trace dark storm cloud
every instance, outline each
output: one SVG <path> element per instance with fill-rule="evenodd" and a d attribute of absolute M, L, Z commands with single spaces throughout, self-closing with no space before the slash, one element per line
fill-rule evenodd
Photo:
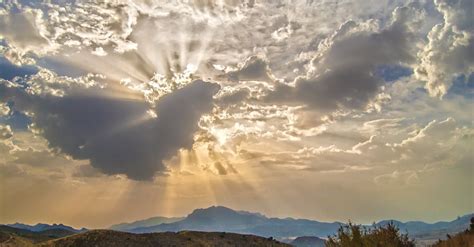
<path fill-rule="evenodd" d="M 364 108 L 374 97 L 378 93 L 383 80 L 373 73 L 378 65 L 392 65 L 407 64 L 414 61 L 416 53 L 411 52 L 413 46 L 411 28 L 408 23 L 406 13 L 411 9 L 406 7 L 395 10 L 393 23 L 386 28 L 376 32 L 364 29 L 353 21 L 345 22 L 333 36 L 327 40 L 327 49 L 322 51 L 313 59 L 312 64 L 314 70 L 309 72 L 306 76 L 298 77 L 295 81 L 295 87 L 284 84 L 277 84 L 276 88 L 267 96 L 267 100 L 271 102 L 301 103 L 311 108 L 322 111 L 333 111 L 341 108 L 350 109 L 357 109 Z"/>
<path fill-rule="evenodd" d="M 155 174 L 165 170 L 162 160 L 169 158 L 181 148 L 191 148 L 193 141 L 193 134 L 198 128 L 197 124 L 202 114 L 210 111 L 213 106 L 213 96 L 218 89 L 218 85 L 202 81 L 195 81 L 187 86 L 163 97 L 159 101 L 155 111 L 157 118 L 151 117 L 147 112 L 151 107 L 145 102 L 112 97 L 102 95 L 89 89 L 62 97 L 45 96 L 43 97 L 27 95 L 18 89 L 6 88 L 4 84 L 0 84 L 0 96 L 13 96 L 13 101 L 18 101 L 18 105 L 34 113 L 32 120 L 48 141 L 50 146 L 76 159 L 89 159 L 92 166 L 107 174 L 124 174 L 134 180 L 151 180 Z"/>

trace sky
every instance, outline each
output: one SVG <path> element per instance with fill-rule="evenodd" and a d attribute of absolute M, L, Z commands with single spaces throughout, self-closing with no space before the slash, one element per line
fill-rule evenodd
<path fill-rule="evenodd" d="M 474 29 L 473 2 L 469 0 L 244 0 L 183 0 L 167 1 L 145 0 L 111 0 L 91 1 L 69 0 L 2 0 L 0 4 L 0 223 L 62 223 L 78 227 L 101 228 L 117 223 L 157 216 L 184 216 L 194 209 L 217 205 L 263 213 L 269 216 L 369 223 L 383 219 L 439 221 L 474 212 L 474 101 Z"/>

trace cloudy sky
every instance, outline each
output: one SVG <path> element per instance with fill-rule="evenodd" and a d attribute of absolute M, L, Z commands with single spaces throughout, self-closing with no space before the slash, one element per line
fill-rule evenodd
<path fill-rule="evenodd" d="M 359 224 L 384 219 L 446 221 L 474 211 L 474 111 L 474 27 L 472 0 L 245 0 L 176 0 L 172 1 L 130 0 L 81 1 L 77 0 L 2 0 L 0 4 L 0 223 L 50 223 L 59 222 L 80 227 L 106 227 L 110 224 L 156 216 L 182 216 L 199 207 L 223 205 L 237 209 L 262 212 L 270 216 L 301 217 L 327 221 L 351 219 Z"/>

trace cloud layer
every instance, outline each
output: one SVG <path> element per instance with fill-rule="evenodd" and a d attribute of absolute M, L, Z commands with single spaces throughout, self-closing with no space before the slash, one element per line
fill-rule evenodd
<path fill-rule="evenodd" d="M 374 72 L 378 65 L 396 65 L 409 64 L 415 61 L 413 45 L 416 41 L 413 34 L 417 20 L 411 18 L 420 14 L 416 10 L 406 7 L 395 10 L 390 24 L 382 30 L 377 30 L 376 23 L 370 23 L 358 24 L 353 21 L 346 22 L 330 37 L 320 43 L 318 52 L 311 62 L 311 68 L 305 76 L 298 77 L 292 86 L 282 84 L 276 86 L 276 89 L 267 96 L 270 101 L 277 101 L 302 103 L 314 109 L 325 111 L 335 111 L 339 108 L 352 109 L 363 109 L 375 97 L 383 83 L 383 79 L 375 77 Z"/>
<path fill-rule="evenodd" d="M 61 215 L 75 222 L 84 222 L 86 213 L 125 215 L 128 220 L 162 213 L 170 215 L 185 213 L 192 207 L 220 204 L 251 210 L 267 208 L 269 213 L 333 220 L 345 220 L 355 215 L 365 221 L 395 216 L 440 220 L 472 209 L 472 204 L 465 195 L 472 193 L 472 165 L 473 121 L 470 112 L 474 91 L 472 2 L 467 0 L 342 0 L 168 1 L 12 1 L 0 2 L 0 172 L 6 212 L 0 219 L 20 220 L 24 217 L 32 221 L 43 215 Z M 104 226 L 113 216 L 94 220 L 96 225 Z M 354 208 L 338 207 L 348 200 L 354 201 Z M 35 212 L 21 206 L 38 204 Z M 76 203 L 83 198 L 91 198 L 89 203 Z M 132 206 L 141 207 L 133 212 L 126 210 Z M 73 205 L 84 208 L 72 211 Z M 267 205 L 280 205 L 277 210 Z"/>

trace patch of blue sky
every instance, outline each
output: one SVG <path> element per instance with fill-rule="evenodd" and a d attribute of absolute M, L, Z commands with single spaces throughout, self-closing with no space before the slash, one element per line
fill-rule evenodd
<path fill-rule="evenodd" d="M 13 110 L 6 116 L 1 116 L 0 119 L 0 124 L 4 124 L 8 125 L 15 131 L 23 131 L 28 129 L 28 125 L 32 123 L 30 118 L 26 115 L 19 111 Z M 11 106 L 10 109 L 12 109 Z M 13 103 L 8 103 L 11 104 Z"/>
<path fill-rule="evenodd" d="M 30 65 L 16 66 L 18 65 L 13 64 L 4 57 L 0 55 L 0 77 L 1 79 L 10 80 L 10 81 L 16 77 L 27 77 L 35 74 L 38 72 L 38 68 L 36 66 Z"/>
<path fill-rule="evenodd" d="M 447 98 L 459 95 L 463 96 L 467 98 L 474 99 L 474 73 L 472 73 L 468 76 L 464 75 L 460 75 L 455 78 L 452 85 L 445 96 Z"/>
<path fill-rule="evenodd" d="M 375 68 L 374 74 L 382 79 L 387 82 L 392 82 L 400 79 L 401 78 L 411 76 L 413 73 L 413 69 L 406 67 L 398 65 L 380 65 Z"/>
<path fill-rule="evenodd" d="M 26 82 L 28 77 L 37 73 L 39 69 L 35 66 L 31 65 L 18 66 L 12 63 L 2 56 L 0 56 L 0 78 L 6 80 L 14 80 L 20 85 L 27 87 Z M 7 116 L 0 116 L 0 124 L 6 124 L 11 126 L 15 130 L 26 130 L 31 122 L 30 118 L 28 116 L 21 112 L 14 110 L 14 102 L 10 101 L 7 104 L 11 111 Z"/>

